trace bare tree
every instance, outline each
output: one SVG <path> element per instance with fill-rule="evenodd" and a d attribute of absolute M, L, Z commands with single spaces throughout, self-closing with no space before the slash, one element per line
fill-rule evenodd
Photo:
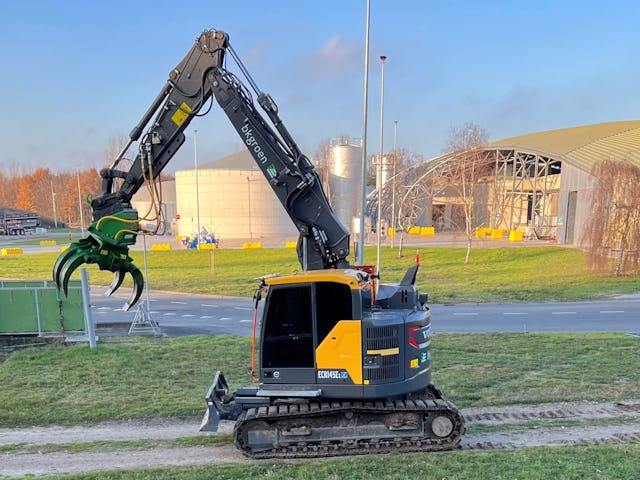
<path fill-rule="evenodd" d="M 469 264 L 472 243 L 475 236 L 476 220 L 476 204 L 480 204 L 479 197 L 487 191 L 480 184 L 493 173 L 493 160 L 485 154 L 479 146 L 488 139 L 488 133 L 483 129 L 472 123 L 467 123 L 460 127 L 452 127 L 447 145 L 447 149 L 453 154 L 444 166 L 441 175 L 450 188 L 454 191 L 462 211 L 464 222 L 464 231 L 467 249 L 465 259 L 465 264 Z"/>
<path fill-rule="evenodd" d="M 612 160 L 603 160 L 594 165 L 592 173 L 596 180 L 596 186 L 592 193 L 592 216 L 585 230 L 584 241 L 589 244 L 590 260 L 592 267 L 604 269 L 611 264 L 612 273 L 616 276 L 639 273 L 640 263 L 640 167 L 628 162 Z"/>

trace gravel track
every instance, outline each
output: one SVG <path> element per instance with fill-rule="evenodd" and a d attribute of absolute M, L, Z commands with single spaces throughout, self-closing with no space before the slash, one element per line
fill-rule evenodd
<path fill-rule="evenodd" d="M 640 400 L 631 400 L 623 403 L 559 403 L 534 406 L 519 406 L 472 408 L 462 410 L 468 425 L 493 425 L 496 431 L 471 433 L 464 436 L 460 447 L 465 450 L 508 449 L 542 446 L 561 446 L 591 444 L 640 442 Z M 254 462 L 244 456 L 231 445 L 224 446 L 137 449 L 125 448 L 116 451 L 68 453 L 63 452 L 43 453 L 0 453 L 0 476 L 13 476 L 80 473 L 91 471 L 122 469 L 127 470 L 168 466 L 196 466 Z M 198 435 L 198 422 L 158 419 L 145 422 L 132 421 L 120 423 L 110 422 L 88 427 L 35 427 L 23 429 L 0 429 L 0 445 L 37 445 L 79 442 L 154 439 L 170 439 Z M 517 430 L 517 424 L 533 420 L 554 420 L 550 425 Z M 557 423 L 566 420 L 584 420 L 599 419 L 595 426 L 562 426 Z M 220 430 L 225 433 L 232 432 L 233 422 L 222 422 Z M 624 424 L 615 424 L 621 418 L 632 419 Z M 510 425 L 510 428 L 500 429 L 500 425 Z M 606 419 L 612 419 L 611 425 L 606 424 Z"/>

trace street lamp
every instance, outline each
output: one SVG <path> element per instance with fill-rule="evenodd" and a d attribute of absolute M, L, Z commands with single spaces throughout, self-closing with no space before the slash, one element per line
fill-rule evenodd
<path fill-rule="evenodd" d="M 195 175 L 196 197 L 196 208 L 197 224 L 196 247 L 198 250 L 200 247 L 200 239 L 201 229 L 200 220 L 199 197 L 199 186 L 198 171 L 197 148 L 197 129 L 194 129 L 194 155 Z"/>
<path fill-rule="evenodd" d="M 368 84 L 369 47 L 370 11 L 370 0 L 367 0 L 366 7 L 366 22 L 365 45 L 364 76 L 364 80 L 363 119 L 362 150 L 361 181 L 361 200 L 360 207 L 359 228 L 358 247 L 356 253 L 356 263 L 363 266 L 364 260 L 364 247 L 366 200 L 366 184 L 367 162 L 366 153 L 367 129 Z"/>
<path fill-rule="evenodd" d="M 53 184 L 53 180 L 51 180 L 51 190 L 52 200 L 53 212 L 54 228 L 58 228 L 57 216 L 56 207 L 56 202 L 55 198 L 56 194 L 54 191 Z"/>
<path fill-rule="evenodd" d="M 251 202 L 251 191 L 250 184 L 251 186 L 251 181 L 249 176 L 246 177 L 248 188 L 248 209 L 249 231 L 250 239 L 251 243 L 253 241 L 252 230 L 252 223 Z"/>
<path fill-rule="evenodd" d="M 382 224 L 381 220 L 382 210 L 382 179 L 383 148 L 384 102 L 384 70 L 385 60 L 388 58 L 384 55 L 380 55 L 381 65 L 381 90 L 380 113 L 380 148 L 377 172 L 378 186 L 377 184 L 378 196 L 377 234 L 377 259 L 376 263 L 378 276 L 380 275 L 381 267 L 381 254 L 380 250 L 381 246 L 381 232 Z"/>
<path fill-rule="evenodd" d="M 79 210 L 80 216 L 81 236 L 85 237 L 84 236 L 84 228 L 83 213 L 82 202 L 80 184 L 80 172 L 78 168 L 77 170 L 77 180 L 78 192 Z"/>
<path fill-rule="evenodd" d="M 394 240 L 396 233 L 395 203 L 396 187 L 396 175 L 397 153 L 397 127 L 398 121 L 394 119 L 394 132 L 393 155 L 393 166 L 392 189 L 392 215 L 391 226 L 393 229 L 393 233 L 391 237 L 391 247 L 395 246 L 394 245 Z"/>

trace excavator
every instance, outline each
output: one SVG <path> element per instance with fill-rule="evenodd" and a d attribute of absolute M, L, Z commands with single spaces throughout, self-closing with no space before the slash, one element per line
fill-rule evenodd
<path fill-rule="evenodd" d="M 250 458 L 305 458 L 370 453 L 449 450 L 458 446 L 464 432 L 464 418 L 454 404 L 444 399 L 441 390 L 431 382 L 431 325 L 427 295 L 419 292 L 415 283 L 419 264 L 411 266 L 398 284 L 382 284 L 372 268 L 352 266 L 349 261 L 349 233 L 333 213 L 317 172 L 284 126 L 273 98 L 260 90 L 230 44 L 227 32 L 205 29 L 181 62 L 169 73 L 169 79 L 129 136 L 128 142 L 110 167 L 101 171 L 101 196 L 91 199 L 93 218 L 87 237 L 73 244 L 58 257 L 53 268 L 53 278 L 62 294 L 66 295 L 69 279 L 78 266 L 88 262 L 115 274 L 106 294 L 111 294 L 120 287 L 127 273 L 133 278 L 133 290 L 124 307 L 128 310 L 140 299 L 145 279 L 128 254 L 140 233 L 138 212 L 130 205 L 134 193 L 157 177 L 185 141 L 184 130 L 194 118 L 208 112 L 215 97 L 298 230 L 297 254 L 302 270 L 291 274 L 263 276 L 255 295 L 256 315 L 261 297 L 265 296 L 258 338 L 254 329 L 252 352 L 252 375 L 257 385 L 230 391 L 223 373 L 218 371 L 205 397 L 207 409 L 201 430 L 216 431 L 221 420 L 234 420 L 234 444 Z M 225 66 L 230 55 L 256 95 L 257 106 L 248 87 Z M 137 154 L 126 169 L 118 168 L 133 142 L 139 142 Z"/>

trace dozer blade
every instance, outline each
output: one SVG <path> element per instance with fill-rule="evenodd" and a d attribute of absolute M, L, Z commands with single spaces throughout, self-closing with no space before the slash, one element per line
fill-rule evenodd
<path fill-rule="evenodd" d="M 219 424 L 221 419 L 226 419 L 237 420 L 237 415 L 241 412 L 237 411 L 233 416 L 234 405 L 228 396 L 229 390 L 225 377 L 221 371 L 217 371 L 213 381 L 205 397 L 207 408 L 199 430 L 202 431 L 217 432 Z"/>

